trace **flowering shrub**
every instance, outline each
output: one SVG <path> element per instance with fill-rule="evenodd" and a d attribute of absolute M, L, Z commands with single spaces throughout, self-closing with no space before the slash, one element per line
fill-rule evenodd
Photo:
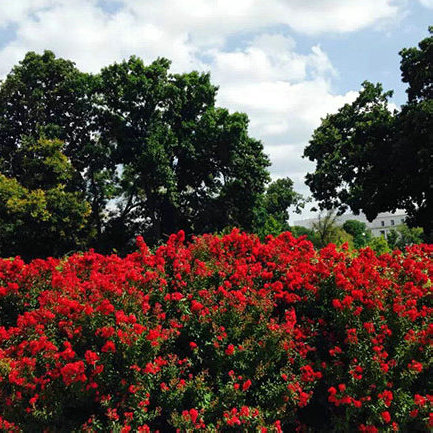
<path fill-rule="evenodd" d="M 18 258 L 0 261 L 0 431 L 149 432 L 193 431 L 314 432 L 358 432 L 427 431 L 433 427 L 432 310 L 433 246 L 422 245 L 378 257 L 369 249 L 349 252 L 330 245 L 317 253 L 309 242 L 286 233 L 261 243 L 256 237 L 235 231 L 223 237 L 204 235 L 187 244 L 182 232 L 171 236 L 167 244 L 151 253 L 141 239 L 137 239 L 138 251 L 124 258 L 100 255 L 91 251 L 64 259 L 35 260 L 28 265 Z"/>

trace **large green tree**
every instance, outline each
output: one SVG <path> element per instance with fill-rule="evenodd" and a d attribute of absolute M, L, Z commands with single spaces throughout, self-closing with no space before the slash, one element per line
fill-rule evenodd
<path fill-rule="evenodd" d="M 95 233 L 88 245 L 101 250 L 118 249 L 125 252 L 135 235 L 141 234 L 153 244 L 176 230 L 184 229 L 188 234 L 219 230 L 228 225 L 235 225 L 248 230 L 252 228 L 256 209 L 269 179 L 269 159 L 264 153 L 262 143 L 248 136 L 248 117 L 242 113 L 232 113 L 215 105 L 217 89 L 211 82 L 209 74 L 195 72 L 180 74 L 169 73 L 170 61 L 161 58 L 146 66 L 137 56 L 104 68 L 97 74 L 81 73 L 71 61 L 57 58 L 47 50 L 41 55 L 30 52 L 11 72 L 0 86 L 0 173 L 30 191 L 37 189 L 47 190 L 54 174 L 40 169 L 36 176 L 33 168 L 35 156 L 24 143 L 37 143 L 40 137 L 49 140 L 62 140 L 61 153 L 71 166 L 70 174 L 64 179 L 54 176 L 55 185 L 61 184 L 65 193 L 76 193 L 90 205 L 91 213 L 86 217 L 87 233 Z"/>
<path fill-rule="evenodd" d="M 254 209 L 269 177 L 267 169 L 269 161 L 260 142 L 248 136 L 248 117 L 241 113 L 230 113 L 225 109 L 214 106 L 217 89 L 211 82 L 209 74 L 190 73 L 182 74 L 169 74 L 170 61 L 159 59 L 147 66 L 138 58 L 132 57 L 127 61 L 112 65 L 102 70 L 98 78 L 98 92 L 101 96 L 98 105 L 101 143 L 112 143 L 113 159 L 118 169 L 117 183 L 120 193 L 106 231 L 107 238 L 111 243 L 115 234 L 142 233 L 152 241 L 160 239 L 181 228 L 190 233 L 219 230 L 228 225 L 235 225 L 249 230 L 252 226 Z"/>
<path fill-rule="evenodd" d="M 85 198 L 84 193 L 77 191 L 68 191 L 66 185 L 72 179 L 75 171 L 67 157 L 62 153 L 63 143 L 57 140 L 51 140 L 41 139 L 35 142 L 30 138 L 25 138 L 19 148 L 19 154 L 22 164 L 19 177 L 8 177 L 0 173 L 0 254 L 4 257 L 12 256 L 18 254 L 27 259 L 39 256 L 60 255 L 72 250 L 84 247 L 91 236 L 88 220 L 90 213 L 90 207 Z"/>
<path fill-rule="evenodd" d="M 92 157 L 89 153 L 91 137 L 94 126 L 92 122 L 92 105 L 89 97 L 92 93 L 92 76 L 81 72 L 76 68 L 73 62 L 56 57 L 51 51 L 46 51 L 41 55 L 31 52 L 27 53 L 23 60 L 14 67 L 0 86 L 0 169 L 3 174 L 14 177 L 20 176 L 22 169 L 21 153 L 19 151 L 23 139 L 31 137 L 37 140 L 42 134 L 47 138 L 55 138 L 64 141 L 64 153 L 70 157 L 75 167 L 81 171 L 87 167 L 88 159 Z"/>
<path fill-rule="evenodd" d="M 381 84 L 363 83 L 363 88 L 355 101 L 342 107 L 336 114 L 328 115 L 314 133 L 309 145 L 305 149 L 304 156 L 317 163 L 315 172 L 307 175 L 307 183 L 322 209 L 334 208 L 342 212 L 349 208 L 356 214 L 362 211 L 370 221 L 380 212 L 406 209 L 409 224 L 423 227 L 426 235 L 432 240 L 433 228 L 433 40 L 433 28 L 429 28 L 431 36 L 420 42 L 418 47 L 400 51 L 402 79 L 407 85 L 408 100 L 398 113 L 390 110 L 388 102 L 393 92 L 384 92 Z"/>
<path fill-rule="evenodd" d="M 46 51 L 42 54 L 31 52 L 27 53 L 22 61 L 12 69 L 0 86 L 0 173 L 9 178 L 15 179 L 26 188 L 33 188 L 27 181 L 32 178 L 43 183 L 48 181 L 46 169 L 35 173 L 32 167 L 38 157 L 25 145 L 26 141 L 37 143 L 40 137 L 62 141 L 61 153 L 67 158 L 71 165 L 72 175 L 64 179 L 58 179 L 66 192 L 78 192 L 83 193 L 93 209 L 86 223 L 102 232 L 102 224 L 100 220 L 106 201 L 107 168 L 114 170 L 110 161 L 110 153 L 108 148 L 101 149 L 97 137 L 96 111 L 94 106 L 96 77 L 79 71 L 72 61 L 58 58 L 50 51 Z M 16 251 L 22 255 L 26 252 Z M 42 184 L 37 188 L 45 188 Z"/>

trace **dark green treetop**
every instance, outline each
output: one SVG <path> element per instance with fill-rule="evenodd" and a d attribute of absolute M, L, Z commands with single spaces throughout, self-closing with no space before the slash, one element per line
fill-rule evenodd
<path fill-rule="evenodd" d="M 401 68 L 403 81 L 408 83 L 408 102 L 397 112 L 390 111 L 388 102 L 392 92 L 384 92 L 381 85 L 364 82 L 360 94 L 352 104 L 347 104 L 336 113 L 326 117 L 315 131 L 303 155 L 316 163 L 315 172 L 307 174 L 306 181 L 321 208 L 335 208 L 342 212 L 349 208 L 357 215 L 362 210 L 370 221 L 380 212 L 403 209 L 407 212 L 409 225 L 423 227 L 426 235 L 431 239 L 433 232 L 433 114 L 433 29 L 429 28 L 432 35 L 419 43 L 417 48 L 401 50 Z"/>
<path fill-rule="evenodd" d="M 255 214 L 254 218 L 253 231 L 262 238 L 269 234 L 276 236 L 284 231 L 290 230 L 289 225 L 289 210 L 290 208 L 299 214 L 305 203 L 303 196 L 295 191 L 293 182 L 289 177 L 278 179 L 270 183 L 266 189 L 266 191 L 260 198 L 258 204 L 255 209 Z"/>
<path fill-rule="evenodd" d="M 29 52 L 0 85 L 0 174 L 29 191 L 46 191 L 61 184 L 63 192 L 76 194 L 90 206 L 90 215 L 86 214 L 86 231 L 95 235 L 85 244 L 101 251 L 116 249 L 126 251 L 136 235 L 142 234 L 148 242 L 155 243 L 179 229 L 195 234 L 219 230 L 228 225 L 235 225 L 247 230 L 252 228 L 255 212 L 269 179 L 269 159 L 264 153 L 262 143 L 248 135 L 248 117 L 242 113 L 232 113 L 215 105 L 217 87 L 211 83 L 209 74 L 194 72 L 179 74 L 169 73 L 170 61 L 161 58 L 148 65 L 136 57 L 106 67 L 97 74 L 81 73 L 71 61 L 58 58 L 49 50 L 41 54 Z M 61 149 L 56 147 L 57 140 L 62 141 Z M 46 140 L 42 149 L 39 138 Z"/>
<path fill-rule="evenodd" d="M 348 220 L 343 223 L 342 228 L 348 233 L 353 236 L 353 243 L 355 248 L 359 249 L 367 246 L 371 240 L 372 236 L 371 231 L 367 227 L 366 223 L 360 221 L 354 220 Z"/>

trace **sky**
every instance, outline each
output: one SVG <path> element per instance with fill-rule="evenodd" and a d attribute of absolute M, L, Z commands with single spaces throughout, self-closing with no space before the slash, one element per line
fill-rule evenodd
<path fill-rule="evenodd" d="M 212 81 L 219 86 L 217 104 L 233 111 L 246 112 L 250 119 L 250 135 L 261 140 L 272 163 L 270 170 L 274 179 L 288 176 L 294 180 L 296 190 L 306 196 L 310 193 L 304 182 L 305 173 L 314 170 L 314 164 L 302 158 L 303 151 L 321 118 L 355 99 L 363 81 L 382 82 L 385 90 L 394 90 L 393 103 L 396 107 L 405 102 L 405 86 L 400 82 L 399 52 L 402 48 L 413 46 L 428 35 L 428 26 L 433 24 L 433 0 L 0 0 L 0 77 L 4 78 L 28 51 L 53 50 L 57 56 L 71 59 L 83 71 L 98 72 L 100 68 L 133 55 L 139 56 L 148 64 L 160 56 L 172 60 L 172 72 L 206 71 L 211 73 Z M 308 206 L 302 217 L 311 217 Z"/>

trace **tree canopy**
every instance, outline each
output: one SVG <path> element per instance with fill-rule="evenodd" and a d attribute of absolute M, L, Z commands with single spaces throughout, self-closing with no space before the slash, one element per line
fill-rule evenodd
<path fill-rule="evenodd" d="M 394 229 L 390 230 L 387 236 L 387 240 L 389 245 L 391 249 L 400 248 L 398 249 L 403 249 L 407 246 L 415 244 L 423 243 L 423 229 L 419 227 L 414 227 L 410 228 L 405 224 L 401 224 Z"/>
<path fill-rule="evenodd" d="M 348 220 L 343 223 L 342 228 L 349 234 L 353 237 L 353 243 L 355 248 L 362 248 L 368 245 L 372 238 L 372 234 L 370 229 L 368 229 L 366 223 L 360 221 L 354 220 Z"/>
<path fill-rule="evenodd" d="M 338 225 L 337 214 L 333 211 L 329 211 L 319 215 L 318 219 L 313 223 L 312 227 L 316 235 L 316 246 L 321 249 L 330 243 L 340 245 L 347 242 L 351 246 L 353 246 L 353 236 Z"/>
<path fill-rule="evenodd" d="M 68 191 L 67 184 L 74 175 L 74 169 L 68 160 L 62 152 L 63 142 L 41 139 L 34 143 L 30 138 L 22 141 L 16 153 L 21 161 L 20 174 L 15 177 L 8 177 L 0 173 L 0 251 L 3 256 L 10 256 L 18 253 L 25 258 L 30 258 L 38 256 L 57 255 L 85 246 L 91 234 L 91 228 L 88 223 L 90 212 L 90 206 L 81 191 Z"/>
<path fill-rule="evenodd" d="M 390 110 L 389 102 L 392 92 L 383 91 L 383 85 L 364 82 L 359 95 L 353 103 L 344 105 L 337 113 L 328 115 L 314 132 L 312 138 L 303 155 L 316 163 L 315 172 L 307 174 L 306 182 L 322 209 L 337 209 L 340 213 L 349 208 L 356 214 L 363 211 L 371 222 L 381 212 L 403 209 L 408 213 L 408 224 L 424 227 L 424 232 L 431 240 L 433 232 L 433 45 L 433 26 L 430 30 L 431 36 L 420 42 L 418 47 L 400 51 L 402 79 L 408 86 L 407 91 L 408 99 L 399 112 Z"/>
<path fill-rule="evenodd" d="M 209 74 L 194 72 L 179 74 L 169 73 L 170 61 L 160 58 L 148 65 L 136 57 L 104 67 L 98 74 L 82 73 L 71 61 L 59 58 L 48 50 L 41 54 L 29 52 L 0 85 L 0 168 L 2 188 L 22 200 L 61 191 L 83 219 L 76 227 L 86 226 L 87 245 L 104 252 L 116 248 L 121 252 L 126 250 L 134 237 L 140 233 L 151 244 L 180 229 L 187 233 L 200 233 L 220 230 L 230 224 L 251 231 L 256 212 L 270 179 L 268 169 L 270 163 L 261 142 L 248 135 L 248 116 L 216 106 L 217 87 L 212 84 Z M 20 233 L 24 243 L 34 238 L 23 233 L 37 232 L 41 243 L 51 245 L 50 237 L 35 218 Z M 0 255 L 23 254 L 22 247 L 6 246 L 8 242 L 5 238 L 0 241 Z M 74 247 L 74 241 L 54 250 L 52 254 L 61 254 Z M 65 219 L 58 208 L 50 207 L 51 218 Z M 2 211 L 6 223 L 12 210 L 7 208 L 8 197 Z M 23 212 L 29 217 L 36 214 L 26 208 Z M 8 234 L 16 230 L 8 226 Z M 55 201 L 60 204 L 63 200 L 58 197 Z M 69 231 L 72 237 L 78 233 Z"/>
<path fill-rule="evenodd" d="M 110 237 L 113 226 L 121 227 L 124 232 L 134 228 L 152 239 L 158 239 L 181 228 L 188 232 L 198 233 L 220 229 L 227 225 L 236 225 L 250 230 L 253 219 L 253 209 L 268 180 L 268 159 L 263 152 L 263 144 L 248 136 L 248 117 L 243 113 L 230 114 L 228 110 L 214 106 L 217 88 L 211 84 L 209 74 L 190 73 L 180 75 L 167 73 L 170 63 L 162 58 L 146 67 L 140 59 L 133 57 L 129 60 L 103 69 L 99 78 L 99 86 L 101 97 L 99 101 L 101 123 L 104 127 L 100 138 L 103 143 L 113 143 L 113 159 L 117 167 L 122 167 L 117 175 L 116 182 L 122 195 L 107 231 Z"/>
<path fill-rule="evenodd" d="M 292 208 L 295 212 L 300 213 L 305 204 L 305 201 L 302 196 L 294 190 L 294 182 L 288 177 L 275 180 L 268 185 L 264 194 L 262 194 L 255 209 L 255 213 L 253 223 L 253 231 L 262 238 L 269 234 L 273 235 L 277 235 L 285 231 L 289 230 L 289 208 Z"/>

